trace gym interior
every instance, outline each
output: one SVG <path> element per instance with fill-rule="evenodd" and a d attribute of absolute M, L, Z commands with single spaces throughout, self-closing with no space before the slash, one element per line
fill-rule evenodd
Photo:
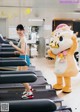
<path fill-rule="evenodd" d="M 80 98 L 79 100 L 80 92 L 80 51 L 80 13 L 80 0 L 0 0 L 0 112 L 56 112 L 80 112 Z"/>

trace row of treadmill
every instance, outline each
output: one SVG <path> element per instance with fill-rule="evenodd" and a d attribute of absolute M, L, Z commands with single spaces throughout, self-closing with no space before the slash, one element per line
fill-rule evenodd
<path fill-rule="evenodd" d="M 17 66 L 25 66 L 26 64 L 25 60 L 19 58 L 19 54 L 15 54 L 14 51 L 16 50 L 5 41 L 1 41 L 0 44 L 0 104 L 4 103 L 4 104 L 8 103 L 9 105 L 9 112 L 72 112 L 72 109 L 69 107 L 61 105 L 63 100 L 59 98 L 58 97 L 56 93 L 55 89 L 52 88 L 52 87 L 47 81 L 43 75 L 41 71 L 37 70 L 36 69 L 35 67 L 31 65 L 28 70 L 29 71 L 18 71 L 16 70 Z M 23 93 L 24 88 L 22 84 L 23 83 L 24 83 L 27 82 L 32 86 L 34 95 L 34 98 L 29 100 L 30 99 L 22 99 L 21 97 L 22 91 Z M 15 43 L 17 43 L 16 41 Z"/>

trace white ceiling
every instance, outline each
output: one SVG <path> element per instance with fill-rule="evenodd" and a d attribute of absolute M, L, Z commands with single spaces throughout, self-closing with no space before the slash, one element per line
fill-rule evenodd
<path fill-rule="evenodd" d="M 26 21 L 30 18 L 45 18 L 47 22 L 47 24 L 51 24 L 50 21 L 51 23 L 52 19 L 57 18 L 64 18 L 79 19 L 80 17 L 80 13 L 75 13 L 74 11 L 78 9 L 79 7 L 80 9 L 80 4 L 62 4 L 58 1 L 60 0 L 0 0 L 0 16 L 2 17 L 6 17 L 4 16 L 8 17 L 11 22 L 9 23 L 11 24 L 17 24 L 17 21 L 20 21 L 20 20 L 25 23 L 26 23 Z M 31 14 L 27 15 L 25 13 L 26 8 L 27 8 L 30 7 L 32 8 Z M 14 20 L 15 17 L 15 21 Z M 14 22 L 16 21 L 16 23 Z M 18 19 L 19 17 L 19 20 Z"/>
<path fill-rule="evenodd" d="M 58 1 L 60 0 L 0 0 L 0 7 L 5 7 L 3 6 L 12 7 L 19 7 L 20 6 L 25 7 L 38 8 L 48 8 L 46 9 L 51 8 L 55 11 L 68 11 L 66 12 L 71 11 L 73 11 L 77 9 L 78 5 L 79 4 L 62 4 Z"/>

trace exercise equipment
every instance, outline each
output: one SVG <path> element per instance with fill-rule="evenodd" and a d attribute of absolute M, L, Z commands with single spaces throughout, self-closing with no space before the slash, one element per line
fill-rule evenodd
<path fill-rule="evenodd" d="M 20 109 L 19 107 L 17 107 L 17 104 L 20 106 L 20 102 L 22 106 L 22 102 L 26 102 L 26 105 L 28 107 L 28 105 L 27 105 L 28 101 L 31 101 L 31 102 L 33 101 L 34 104 L 36 105 L 36 107 L 35 108 L 36 110 L 35 111 L 38 112 L 38 110 L 37 110 L 37 104 L 39 105 L 42 105 L 37 102 L 37 104 L 36 104 L 36 102 L 34 102 L 35 100 L 40 102 L 40 101 L 43 101 L 44 99 L 41 99 L 41 97 L 40 97 L 40 99 L 34 99 L 34 100 L 23 100 L 21 99 L 21 91 L 18 90 L 18 91 L 15 90 L 15 91 L 14 90 L 11 91 L 11 90 L 9 90 L 7 91 L 7 90 L 0 90 L 1 92 L 0 92 L 0 101 L 1 103 L 6 102 L 10 104 L 11 101 L 12 103 L 15 102 L 15 105 L 17 107 L 17 109 Z M 58 104 L 58 105 L 56 103 L 59 103 L 59 101 L 57 101 L 57 99 L 52 99 L 52 102 L 54 102 L 55 106 L 57 106 L 57 110 L 55 109 L 55 111 L 61 111 L 61 112 L 72 112 L 71 108 L 68 108 L 66 106 L 62 106 Z M 35 92 L 34 92 L 34 95 L 36 95 L 39 94 L 39 96 L 41 96 L 41 93 L 43 93 L 43 96 L 45 95 L 44 92 L 41 92 L 39 93 L 39 92 L 36 92 L 37 94 L 35 94 Z M 51 97 L 46 95 L 47 98 L 47 100 L 50 100 L 50 99 L 48 99 L 49 98 Z M 29 106 L 32 107 L 35 106 L 32 104 L 33 106 Z M 15 107 L 13 107 L 13 110 L 15 109 Z M 39 110 L 41 111 L 40 108 L 38 107 Z M 33 111 L 31 107 L 31 112 Z M 53 112 L 53 111 L 49 111 L 49 112 Z M 21 107 L 21 109 L 24 109 Z M 46 111 L 48 111 L 48 109 Z M 27 110 L 25 110 L 26 112 Z M 37 98 L 37 97 L 34 97 Z M 25 108 L 25 105 L 24 105 Z M 66 111 L 63 110 L 66 110 Z M 16 104 L 16 103 L 18 103 Z M 45 108 L 47 108 L 45 107 Z M 20 89 L 21 90 L 21 89 Z M 43 97 L 44 98 L 44 97 Z M 13 104 L 14 105 L 14 104 Z M 11 111 L 12 112 L 12 111 Z M 16 112 L 16 111 L 15 112 Z"/>
<path fill-rule="evenodd" d="M 9 44 L 0 44 L 1 47 L 13 47 Z"/>
<path fill-rule="evenodd" d="M 25 100 L 17 101 L 10 101 L 6 102 L 9 103 L 9 112 L 43 112 L 41 111 L 46 112 L 51 112 L 55 111 L 57 107 L 56 107 L 55 103 L 50 100 L 46 99 L 42 99 L 40 100 L 31 100 L 23 101 Z M 2 103 L 4 103 L 3 101 Z"/>
<path fill-rule="evenodd" d="M 14 57 L 10 58 L 0 58 L 0 60 L 9 60 L 7 61 L 12 60 L 25 60 L 17 57 L 18 58 L 12 58 Z"/>
<path fill-rule="evenodd" d="M 20 61 L 20 60 L 18 60 L 16 61 L 16 60 L 1 60 L 2 64 L 3 64 L 3 66 L 10 66 L 11 65 L 11 66 L 20 66 L 20 62 L 18 63 L 18 61 Z M 50 98 L 50 97 L 53 97 L 53 96 L 58 97 L 56 96 L 56 92 L 53 89 L 51 90 L 51 87 L 50 90 L 47 90 L 48 89 L 44 90 L 45 88 L 43 88 L 42 92 L 43 91 L 42 94 L 46 94 L 47 96 L 44 95 L 45 96 L 45 98 Z M 36 81 L 34 85 L 39 85 L 39 84 L 43 84 L 44 86 L 45 87 L 45 85 L 48 85 L 47 81 L 45 80 L 45 78 L 41 76 L 40 76 L 40 73 L 37 80 L 37 82 Z M 39 96 L 41 96 L 41 100 L 44 97 L 40 95 L 39 94 L 41 94 L 41 92 L 39 91 L 37 91 L 35 96 L 36 96 L 36 98 L 39 98 Z M 8 74 L 8 77 L 10 75 L 10 72 L 0 72 L 1 74 L 5 74 L 5 77 Z M 19 74 L 19 72 L 17 72 L 15 71 L 15 72 L 13 72 L 13 74 L 11 74 L 14 76 L 15 74 L 18 73 L 17 75 L 20 75 L 21 73 L 23 73 L 22 71 L 20 74 Z M 8 94 L 7 95 L 9 95 L 9 90 L 10 90 L 10 88 L 8 89 L 7 87 L 6 90 L 8 91 Z M 22 65 L 24 66 L 26 63 L 24 65 L 22 64 L 23 62 L 25 62 L 25 61 L 23 61 L 21 59 L 22 63 L 21 63 L 21 67 Z M 21 88 L 17 88 L 17 93 L 19 91 L 19 89 L 21 89 Z M 24 72 L 24 74 L 26 74 L 29 73 L 29 71 L 28 72 Z M 15 93 L 15 89 L 14 89 L 14 93 L 13 94 Z M 38 88 L 38 89 L 41 89 L 41 88 Z M 49 93 L 51 92 L 52 94 Z M 36 71 L 35 74 L 36 74 Z M 5 64 L 5 63 L 7 63 Z M 42 82 L 44 82 L 42 83 Z M 13 91 L 13 89 L 12 90 Z M 24 90 L 22 89 L 22 90 Z M 12 96 L 13 97 L 13 95 Z M 4 63 L 4 64 L 3 63 Z M 17 64 L 16 64 L 17 63 Z M 2 66 L 2 65 L 1 65 Z M 33 85 L 33 84 L 32 84 Z M 54 93 L 55 92 L 55 93 Z M 53 93 L 54 93 L 54 94 Z M 38 95 L 37 94 L 38 94 Z M 5 96 L 5 95 L 4 95 Z M 39 95 L 39 96 L 38 95 Z M 61 101 L 60 102 L 61 102 Z"/>
<path fill-rule="evenodd" d="M 12 47 L 4 47 L 0 46 L 0 51 L 3 52 L 12 52 L 17 51 Z"/>
<path fill-rule="evenodd" d="M 47 80 L 43 77 L 41 72 L 39 71 L 35 71 L 33 72 L 29 70 L 27 71 L 15 71 L 17 72 L 13 71 L 1 71 L 0 74 L 6 74 L 4 75 L 9 74 L 7 75 L 12 74 L 28 74 L 32 73 L 36 74 L 36 75 L 38 78 L 35 82 L 30 84 L 34 89 L 38 88 L 41 89 L 46 89 L 47 87 L 51 89 L 51 87 L 47 82 Z M 2 88 L 6 88 L 4 89 L 9 88 L 23 88 L 23 85 L 20 83 L 13 84 L 15 83 L 8 85 L 9 84 L 5 85 L 7 84 L 3 84 L 0 86 L 0 90 Z"/>
<path fill-rule="evenodd" d="M 28 64 L 24 61 L 22 60 L 0 60 L 0 67 L 9 66 L 24 66 Z"/>
<path fill-rule="evenodd" d="M 9 67 L 11 66 L 7 67 L 0 67 L 0 70 L 3 71 L 14 71 L 18 68 L 14 67 Z M 34 66 L 30 66 L 28 70 L 30 70 L 35 71 L 35 67 Z M 21 60 L 23 60 L 22 58 Z"/>
<path fill-rule="evenodd" d="M 32 79 L 37 82 L 33 82 L 35 83 L 32 83 L 32 87 L 33 85 L 37 86 L 35 87 L 36 89 L 32 92 L 34 92 L 34 96 L 35 96 L 34 100 L 30 100 L 31 101 L 29 104 L 29 100 L 23 100 L 21 98 L 21 94 L 23 91 L 23 87 L 17 87 L 19 86 L 14 87 L 7 87 L 5 90 L 5 87 L 0 88 L 0 99 L 1 103 L 4 102 L 10 103 L 9 104 L 10 112 L 16 112 L 20 110 L 20 111 L 24 111 L 25 112 L 29 110 L 27 109 L 30 109 L 29 112 L 42 112 L 40 111 L 52 112 L 56 111 L 56 106 L 59 102 L 60 106 L 57 110 L 60 110 L 63 112 L 66 112 L 61 110 L 69 110 L 70 110 L 70 108 L 64 107 L 62 105 L 62 100 L 57 97 L 56 92 L 53 88 L 52 90 L 50 84 L 49 86 L 48 84 L 44 77 L 42 77 L 42 75 L 39 71 L 35 71 L 35 70 L 30 72 L 30 70 L 26 72 L 24 71 L 20 71 L 20 74 L 19 71 L 11 71 L 11 74 L 10 71 L 0 71 L 0 75 L 3 79 L 4 80 L 5 78 L 5 83 L 12 83 L 12 84 L 15 83 L 15 84 L 17 83 L 21 83 L 31 81 L 31 77 L 32 77 L 34 78 Z M 3 67 L 6 66 L 21 66 L 19 65 L 24 66 L 26 64 L 25 61 L 23 60 L 18 60 L 20 59 L 17 60 L 13 58 L 12 57 L 12 61 L 9 57 L 9 61 L 6 57 L 1 60 L 0 58 L 0 66 L 1 64 L 2 62 Z M 54 106 L 55 107 L 51 110 L 48 110 L 48 108 L 50 109 L 48 101 L 51 101 Z M 43 79 L 46 81 L 42 81 L 46 83 L 43 84 L 43 82 L 40 86 L 40 84 Z M 35 74 L 37 74 L 38 72 L 37 79 L 38 77 L 37 81 L 36 81 L 36 77 Z M 41 104 L 45 104 L 43 105 L 42 106 L 45 109 L 41 108 L 41 107 Z M 3 83 L 1 85 L 0 83 L 0 87 L 1 87 Z M 21 64 L 24 62 L 25 64 Z M 48 86 L 45 86 L 43 85 L 47 85 Z M 28 79 L 29 77 L 30 79 L 30 80 Z M 46 100 L 46 102 L 43 101 Z M 48 106 L 46 104 L 47 102 Z M 2 79 L 1 81 L 3 82 Z M 24 79 L 23 77 L 24 75 Z M 16 82 L 15 80 L 16 78 Z M 9 85 L 11 86 L 11 84 Z M 19 85 L 21 84 L 17 84 Z M 7 79 L 7 82 L 6 81 Z M 50 99 L 52 100 L 49 100 Z"/>
<path fill-rule="evenodd" d="M 2 35 L 0 33 L 0 44 L 9 44 L 10 41 L 14 41 L 12 42 L 17 45 L 19 43 L 11 39 L 7 40 L 9 39 L 4 39 Z"/>
<path fill-rule="evenodd" d="M 39 98 L 40 99 L 41 99 L 45 98 L 46 100 L 46 98 L 49 99 L 50 99 L 55 102 L 56 106 L 57 104 L 60 105 L 58 104 L 62 105 L 61 102 L 62 104 L 62 100 L 59 99 L 56 94 L 56 91 L 52 89 L 52 91 L 50 87 L 50 89 L 48 88 L 49 89 L 46 88 L 42 88 L 42 85 L 40 89 L 38 85 L 35 91 L 32 92 L 34 92 L 35 100 Z M 17 99 L 17 100 L 21 101 L 21 93 L 23 92 L 23 88 L 16 87 L 14 88 L 10 87 L 12 88 L 6 88 L 4 91 L 4 87 L 2 90 L 0 87 L 0 91 L 2 92 L 0 95 L 1 99 L 0 100 L 2 101 L 6 100 L 8 103 L 9 100 L 13 101 Z M 10 73 L 8 70 L 7 73 L 5 73 L 7 72 L 2 72 L 2 75 L 4 73 L 6 75 L 7 74 L 10 75 Z M 29 73 L 29 72 L 30 71 L 26 72 Z M 16 75 L 16 74 L 12 74 L 15 75 Z M 14 71 L 12 72 L 14 73 Z M 18 71 L 17 73 L 19 73 Z M 63 107 L 62 108 L 63 110 Z"/>
<path fill-rule="evenodd" d="M 21 75 L 21 74 L 14 74 L 12 75 L 12 74 L 7 75 L 7 74 L 4 75 L 4 74 L 3 75 L 0 75 L 2 77 L 0 78 L 1 80 L 0 80 L 0 83 L 4 82 L 3 83 L 13 83 L 13 82 L 16 83 L 17 82 L 23 83 L 23 82 L 30 82 L 31 81 L 31 82 L 34 82 L 36 80 L 36 76 L 34 76 L 33 75 L 32 76 L 29 74 L 29 75 L 27 75 L 27 76 L 25 74 L 24 75 Z M 10 99 L 9 98 L 12 98 L 15 94 L 14 95 L 12 94 L 13 92 L 14 91 L 16 93 L 16 90 L 14 90 L 12 89 L 12 93 L 10 89 L 10 94 L 13 96 L 12 97 L 9 95 L 9 90 L 7 89 L 5 90 L 5 92 L 3 90 L 0 90 L 1 91 L 0 96 L 1 98 L 0 98 L 0 101 L 4 101 L 4 99 L 6 94 L 6 98 L 7 98 L 7 95 L 9 95 L 9 98 L 8 99 L 5 99 L 7 102 L 10 100 L 13 102 L 13 99 L 15 100 L 16 97 L 12 99 L 12 100 Z M 28 71 L 28 73 L 31 73 Z M 2 74 L 1 72 L 0 74 Z M 19 91 L 18 89 L 17 91 Z M 12 110 L 14 110 L 14 108 Z M 40 103 L 40 100 L 39 100 Z M 26 76 L 24 77 L 24 76 Z M 1 94 L 2 93 L 2 95 Z M 21 99 L 19 98 L 19 99 Z M 1 100 L 1 99 L 3 99 Z M 16 102 L 17 102 L 18 100 Z M 42 103 L 43 103 L 44 101 Z M 57 109 L 55 108 L 55 109 Z M 13 65 L 13 64 L 12 64 Z M 32 73 L 32 72 L 31 72 Z M 3 79 L 2 79 L 3 78 Z M 15 80 L 16 79 L 16 80 Z M 26 80 L 27 79 L 27 80 Z M 4 98 L 3 98 L 4 97 Z M 22 101 L 21 101 L 22 102 Z M 38 103 L 38 102 L 37 103 Z M 9 103 L 10 104 L 10 103 Z M 19 104 L 19 103 L 18 103 Z M 46 104 L 46 103 L 45 103 Z M 49 104 L 48 104 L 49 105 Z M 17 105 L 16 105 L 17 106 Z M 56 107 L 56 106 L 55 106 Z M 36 109 L 36 108 L 35 108 Z M 25 111 L 26 111 L 26 110 Z M 37 111 L 38 111 L 38 110 Z"/>
<path fill-rule="evenodd" d="M 1 58 L 4 57 L 4 58 L 6 57 L 10 58 L 8 57 L 19 57 L 21 55 L 17 53 L 16 55 L 14 52 L 0 52 L 0 56 Z"/>
<path fill-rule="evenodd" d="M 35 82 L 37 79 L 36 75 L 33 73 L 29 74 L 11 74 L 7 75 L 9 74 L 3 75 L 5 74 L 1 75 L 0 73 L 0 84 L 14 83 L 18 83 L 29 82 Z M 16 79 L 16 80 L 15 81 L 15 79 Z"/>
<path fill-rule="evenodd" d="M 4 39 L 3 38 L 1 34 L 0 35 L 0 43 L 9 44 L 9 42 Z"/>

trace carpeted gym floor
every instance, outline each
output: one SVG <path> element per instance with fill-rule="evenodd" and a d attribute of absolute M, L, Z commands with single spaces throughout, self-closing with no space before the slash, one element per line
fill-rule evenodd
<path fill-rule="evenodd" d="M 71 107 L 73 110 L 73 112 L 80 112 L 80 72 L 77 76 L 72 78 L 72 93 L 66 94 L 65 94 L 60 91 L 57 92 L 57 95 L 64 100 L 63 104 L 67 104 L 67 106 Z M 37 71 L 38 70 L 41 70 L 45 78 L 47 79 L 48 83 L 52 85 L 55 84 L 56 80 L 56 78 L 54 72 L 54 60 L 50 60 L 43 58 L 33 58 L 31 59 L 32 65 L 36 66 Z"/>

